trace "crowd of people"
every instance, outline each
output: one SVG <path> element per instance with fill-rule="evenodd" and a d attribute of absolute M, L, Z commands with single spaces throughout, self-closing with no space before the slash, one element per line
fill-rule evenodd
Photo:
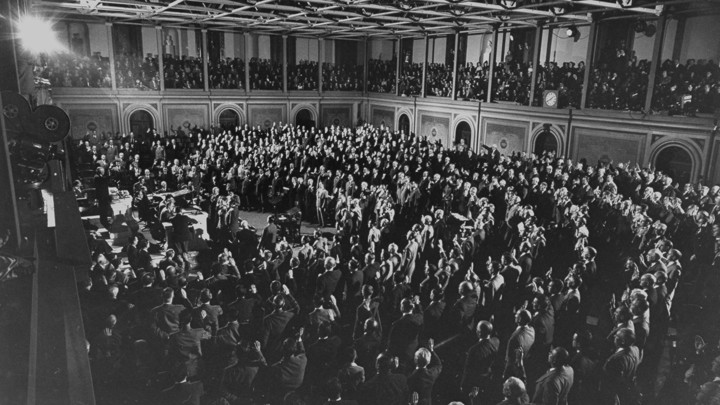
<path fill-rule="evenodd" d="M 402 64 L 399 85 L 399 94 L 402 96 L 416 96 L 421 95 L 422 90 L 423 68 L 423 64 L 407 62 Z"/>
<path fill-rule="evenodd" d="M 277 124 L 268 129 L 239 127 L 232 131 L 198 130 L 183 138 L 165 138 L 156 133 L 122 136 L 117 150 L 90 136 L 74 153 L 80 162 L 93 161 L 100 168 L 95 180 L 101 187 L 112 181 L 135 196 L 131 218 L 140 223 L 172 222 L 162 261 L 152 261 L 137 223 L 125 249 L 130 268 L 125 270 L 103 239 L 91 234 L 90 243 L 96 263 L 80 292 L 98 395 L 136 392 L 159 403 L 265 403 L 428 404 L 432 403 L 573 404 L 710 404 L 719 399 L 720 349 L 704 341 L 719 341 L 712 309 L 693 319 L 686 313 L 687 304 L 716 306 L 718 253 L 720 246 L 720 186 L 677 184 L 668 174 L 626 163 L 576 162 L 553 153 L 501 155 L 493 146 L 475 152 L 460 146 L 448 149 L 416 136 L 372 127 L 311 129 Z M 213 260 L 194 268 L 187 256 L 188 220 L 171 196 L 155 202 L 148 195 L 186 188 L 207 214 Z M 279 198 L 283 208 L 299 208 L 305 221 L 327 227 L 302 236 L 296 249 L 281 234 L 271 215 L 259 239 L 244 217 L 248 210 L 268 211 Z M 661 362 L 670 325 L 677 331 L 672 362 Z M 672 371 L 661 388 L 654 383 L 661 366 Z"/>
<path fill-rule="evenodd" d="M 215 89 L 245 89 L 245 68 L 244 59 L 237 58 L 221 58 L 217 60 L 210 59 L 208 69 L 210 88 Z"/>
<path fill-rule="evenodd" d="M 183 56 L 179 58 L 166 54 L 163 58 L 164 80 L 166 89 L 204 89 L 204 78 L 203 61 L 202 57 Z"/>
<path fill-rule="evenodd" d="M 496 64 L 493 70 L 493 78 L 492 101 L 514 102 L 523 105 L 527 105 L 529 100 L 531 76 L 531 66 L 526 63 L 521 63 L 511 61 L 507 62 L 501 62 Z"/>
<path fill-rule="evenodd" d="M 323 91 L 363 91 L 363 79 L 364 69 L 363 65 L 323 63 Z"/>
<path fill-rule="evenodd" d="M 150 54 L 145 57 L 124 54 L 115 56 L 115 67 L 116 83 L 118 88 L 133 88 L 145 90 L 160 90 L 158 58 Z"/>
<path fill-rule="evenodd" d="M 452 66 L 439 63 L 428 63 L 427 68 L 426 93 L 428 96 L 449 97 L 452 95 L 453 85 L 453 71 Z"/>
<path fill-rule="evenodd" d="M 318 68 L 318 62 L 314 61 L 300 61 L 298 64 L 289 64 L 287 71 L 287 84 L 288 90 L 318 90 L 318 81 L 319 77 Z"/>
<path fill-rule="evenodd" d="M 591 70 L 590 77 L 591 86 L 588 95 L 588 108 L 616 110 L 644 111 L 645 101 L 647 91 L 648 77 L 650 69 L 650 62 L 646 60 L 637 61 L 633 59 L 627 60 L 619 58 L 621 64 L 602 63 Z"/>
<path fill-rule="evenodd" d="M 535 91 L 533 105 L 538 106 L 543 105 L 542 98 L 545 90 L 558 90 L 558 108 L 580 108 L 584 76 L 585 63 L 581 61 L 577 65 L 573 62 L 564 62 L 561 67 L 555 62 L 550 62 L 544 65 L 539 65 L 537 74 Z"/>
<path fill-rule="evenodd" d="M 396 59 L 390 60 L 370 59 L 368 62 L 368 92 L 385 93 L 395 94 L 396 76 Z"/>
<path fill-rule="evenodd" d="M 672 115 L 684 115 L 693 116 L 698 113 L 713 114 L 720 108 L 720 68 L 715 61 L 688 59 L 686 63 L 682 64 L 677 60 L 668 60 L 662 63 L 657 72 L 653 98 L 653 110 L 660 111 L 666 111 Z M 683 100 L 684 96 L 692 96 L 687 100 Z"/>
<path fill-rule="evenodd" d="M 250 89 L 253 90 L 282 90 L 283 84 L 282 80 L 283 74 L 283 68 L 282 63 L 274 60 L 266 59 L 260 59 L 255 57 L 250 59 L 249 65 Z M 290 82 L 288 79 L 288 87 L 290 87 Z"/>
<path fill-rule="evenodd" d="M 464 65 L 460 65 L 458 68 L 457 99 L 469 101 L 476 100 L 485 101 L 487 92 L 487 80 L 489 69 L 489 63 L 468 63 Z"/>
<path fill-rule="evenodd" d="M 97 53 L 90 57 L 81 56 L 71 53 L 62 53 L 49 57 L 43 57 L 36 69 L 36 75 L 44 79 L 49 80 L 53 87 L 76 87 L 99 88 L 108 88 L 112 86 L 109 58 L 101 56 Z"/>

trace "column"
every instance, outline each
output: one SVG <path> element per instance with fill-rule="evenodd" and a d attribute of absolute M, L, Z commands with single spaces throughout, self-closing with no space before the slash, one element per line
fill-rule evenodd
<path fill-rule="evenodd" d="M 156 34 L 158 53 L 158 71 L 160 91 L 163 92 L 165 91 L 164 74 L 164 63 L 163 58 L 164 54 L 163 50 L 162 31 L 162 26 L 155 26 L 156 30 Z"/>
<path fill-rule="evenodd" d="M 209 80 L 208 65 L 209 59 L 208 50 L 207 29 L 201 29 L 202 39 L 202 49 L 203 67 L 204 87 L 204 91 L 209 91 Z"/>
<path fill-rule="evenodd" d="M 421 93 L 421 97 L 426 97 L 426 83 L 427 77 L 428 55 L 428 48 L 429 42 L 427 33 L 425 33 L 424 40 L 424 48 L 425 52 L 424 57 L 422 74 Z"/>
<path fill-rule="evenodd" d="M 368 92 L 368 84 L 367 86 L 369 67 L 369 48 L 368 37 L 366 36 L 364 40 L 364 53 L 363 57 L 364 61 L 363 82 L 363 92 L 366 96 Z"/>
<path fill-rule="evenodd" d="M 402 37 L 398 37 L 396 40 L 397 44 L 396 49 L 396 74 L 395 87 L 396 91 L 395 92 L 396 96 L 400 96 L 399 88 L 401 69 L 401 51 Z"/>
<path fill-rule="evenodd" d="M 652 106 L 652 101 L 656 80 L 656 76 L 660 60 L 664 38 L 664 33 L 666 26 L 666 15 L 663 13 L 657 21 L 657 31 L 656 31 L 650 70 L 648 80 L 647 90 L 644 109 L 645 113 L 650 113 Z"/>
<path fill-rule="evenodd" d="M 591 24 L 590 29 L 588 40 L 588 44 L 586 56 L 584 78 L 582 92 L 580 109 L 586 108 L 587 102 L 587 97 L 589 92 L 589 88 L 591 87 L 589 82 L 590 78 L 590 72 L 593 67 L 593 63 L 592 58 L 594 54 L 594 51 L 598 28 L 598 24 L 596 20 L 593 20 Z"/>
<path fill-rule="evenodd" d="M 247 31 L 244 34 L 245 49 L 244 47 L 245 54 L 244 57 L 245 58 L 244 62 L 245 66 L 245 88 L 246 92 L 251 92 L 250 85 L 250 69 L 249 65 L 250 53 L 249 51 L 250 47 L 250 35 Z"/>
<path fill-rule="evenodd" d="M 288 77 L 287 70 L 288 72 L 287 65 L 287 35 L 283 35 L 282 37 L 283 41 L 282 43 L 283 55 L 283 93 L 287 93 L 288 91 Z"/>
<path fill-rule="evenodd" d="M 548 33 L 547 44 L 546 53 L 544 61 L 546 65 L 549 63 L 551 55 L 552 48 L 553 34 L 553 27 L 549 25 L 548 29 Z"/>
<path fill-rule="evenodd" d="M 114 51 L 112 29 L 112 22 L 107 22 L 105 23 L 107 30 L 108 42 L 109 56 L 110 68 L 111 82 L 111 86 L 112 90 L 117 90 L 116 70 L 115 63 Z"/>
<path fill-rule="evenodd" d="M 544 21 L 539 21 L 536 29 L 534 41 L 534 46 L 532 54 L 532 62 L 533 70 L 531 76 L 531 80 L 529 97 L 529 101 L 528 105 L 532 107 L 535 94 L 536 83 L 537 79 L 537 73 L 539 68 L 540 62 L 540 48 L 541 46 L 543 26 Z"/>
<path fill-rule="evenodd" d="M 318 41 L 319 50 L 319 54 L 318 59 L 319 59 L 318 66 L 318 91 L 321 95 L 323 91 L 323 68 L 322 66 L 324 62 L 325 58 L 325 49 L 324 38 L 319 38 Z"/>
<path fill-rule="evenodd" d="M 493 25 L 492 49 L 490 63 L 489 62 L 488 81 L 486 98 L 486 102 L 491 102 L 493 83 L 494 70 L 497 57 L 496 53 L 498 36 L 499 29 L 499 25 Z"/>
<path fill-rule="evenodd" d="M 459 31 L 455 31 L 454 51 L 453 72 L 452 76 L 453 80 L 452 89 L 451 99 L 456 100 L 457 73 L 458 71 L 458 61 L 459 39 Z"/>

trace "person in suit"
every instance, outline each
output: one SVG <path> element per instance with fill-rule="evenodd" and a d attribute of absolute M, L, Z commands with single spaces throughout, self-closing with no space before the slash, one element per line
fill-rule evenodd
<path fill-rule="evenodd" d="M 325 272 L 317 277 L 316 288 L 315 295 L 322 296 L 320 297 L 328 298 L 335 293 L 336 288 L 342 276 L 342 272 L 336 268 L 336 260 L 332 257 L 326 257 L 324 261 L 324 266 Z"/>
<path fill-rule="evenodd" d="M 362 336 L 355 340 L 354 345 L 357 352 L 357 363 L 364 368 L 366 377 L 373 377 L 376 373 L 376 360 L 381 350 L 381 343 L 380 339 L 381 333 L 379 332 L 380 324 L 378 320 L 369 317 L 364 324 L 364 332 Z"/>
<path fill-rule="evenodd" d="M 308 363 L 306 380 L 309 380 L 312 385 L 326 380 L 334 370 L 338 351 L 342 343 L 341 339 L 337 336 L 332 334 L 332 324 L 328 323 L 322 323 L 319 328 L 317 341 L 310 345 L 307 350 Z"/>
<path fill-rule="evenodd" d="M 243 340 L 235 349 L 237 361 L 223 370 L 220 384 L 221 396 L 231 403 L 236 403 L 251 400 L 254 388 L 254 383 L 260 368 L 266 366 L 266 361 L 261 351 L 261 346 L 259 341 L 251 342 L 248 340 Z"/>
<path fill-rule="evenodd" d="M 573 369 L 568 365 L 569 357 L 567 350 L 561 347 L 557 347 L 551 351 L 548 358 L 551 368 L 541 377 L 536 382 L 535 392 L 533 398 L 533 403 L 540 405 L 568 405 L 568 395 L 573 385 L 574 375 Z"/>
<path fill-rule="evenodd" d="M 307 359 L 302 341 L 299 336 L 294 336 L 285 339 L 281 345 L 282 358 L 265 370 L 265 375 L 267 386 L 266 392 L 272 392 L 273 396 L 282 399 L 285 394 L 298 388 L 303 384 L 307 363 Z"/>
<path fill-rule="evenodd" d="M 475 289 L 471 283 L 467 281 L 464 281 L 459 284 L 458 291 L 461 297 L 454 303 L 450 313 L 450 318 L 451 326 L 456 333 L 465 334 L 471 334 L 475 327 L 474 322 L 476 310 L 477 309 L 478 297 Z"/>
<path fill-rule="evenodd" d="M 102 224 L 108 231 L 111 227 L 111 223 L 108 217 L 114 215 L 111 206 L 111 197 L 109 191 L 109 186 L 110 178 L 107 176 L 103 167 L 97 167 L 93 181 L 95 189 L 101 225 Z"/>
<path fill-rule="evenodd" d="M 429 339 L 428 344 L 428 348 L 421 348 L 416 351 L 414 360 L 416 367 L 409 376 L 407 380 L 409 391 L 418 393 L 418 404 L 429 405 L 432 403 L 432 392 L 435 382 L 442 371 L 442 362 L 435 352 L 433 339 Z"/>
<path fill-rule="evenodd" d="M 207 288 L 205 288 L 200 291 L 200 297 L 199 297 L 201 304 L 196 310 L 198 312 L 204 312 L 203 322 L 204 328 L 210 332 L 214 337 L 218 331 L 219 322 L 218 318 L 223 314 L 223 310 L 221 306 L 217 305 L 211 305 L 210 302 L 213 297 L 213 293 Z"/>
<path fill-rule="evenodd" d="M 407 240 L 408 242 L 403 252 L 401 268 L 411 282 L 413 281 L 413 275 L 415 270 L 419 247 L 415 233 L 412 231 L 407 232 Z"/>
<path fill-rule="evenodd" d="M 260 341 L 267 356 L 271 358 L 278 353 L 281 347 L 286 328 L 288 324 L 295 314 L 289 311 L 284 311 L 285 301 L 281 295 L 276 295 L 273 299 L 273 311 L 263 319 L 261 331 L 261 337 Z"/>
<path fill-rule="evenodd" d="M 364 368 L 356 363 L 357 353 L 354 347 L 345 347 L 338 356 L 339 368 L 337 374 L 342 387 L 342 395 L 350 399 L 356 398 L 358 389 L 361 384 L 365 382 L 365 372 Z"/>
<path fill-rule="evenodd" d="M 191 310 L 183 309 L 179 316 L 179 330 L 169 336 L 168 347 L 168 352 L 170 361 L 185 365 L 189 378 L 197 376 L 202 354 L 201 341 L 209 339 L 211 337 L 209 333 L 203 329 L 191 328 L 192 314 Z"/>
<path fill-rule="evenodd" d="M 259 245 L 257 249 L 264 249 L 274 251 L 275 247 L 278 237 L 278 229 L 274 222 L 276 221 L 274 215 L 270 215 L 267 219 L 267 224 L 263 231 Z"/>
<path fill-rule="evenodd" d="M 516 328 L 509 338 L 506 351 L 505 362 L 506 366 L 504 374 L 508 372 L 509 366 L 515 363 L 516 356 L 515 351 L 519 348 L 522 352 L 523 360 L 525 360 L 535 340 L 535 332 L 534 327 L 530 326 L 531 316 L 529 311 L 522 309 L 517 312 L 515 318 Z"/>
<path fill-rule="evenodd" d="M 431 290 L 430 295 L 431 302 L 425 310 L 423 314 L 424 336 L 432 338 L 437 338 L 445 335 L 444 326 L 444 316 L 446 305 L 442 288 L 436 287 Z"/>
<path fill-rule="evenodd" d="M 415 305 L 410 299 L 404 298 L 400 304 L 400 308 L 402 315 L 398 320 L 393 323 L 389 333 L 388 342 L 388 350 L 391 354 L 399 357 L 401 365 L 409 365 L 418 346 L 418 338 L 423 325 L 423 319 L 422 314 L 414 313 Z"/>
<path fill-rule="evenodd" d="M 635 345 L 635 334 L 630 328 L 622 328 L 615 333 L 614 342 L 617 351 L 607 359 L 602 369 L 601 392 L 604 398 L 603 403 L 624 405 L 634 403 L 637 399 L 636 374 L 637 368 L 640 362 L 640 354 L 639 350 Z"/>
<path fill-rule="evenodd" d="M 409 391 L 406 375 L 392 372 L 397 368 L 398 362 L 397 358 L 387 353 L 382 353 L 377 357 L 376 364 L 378 374 L 373 377 L 360 387 L 360 393 L 359 397 L 361 405 L 406 405 Z"/>
<path fill-rule="evenodd" d="M 324 389 L 327 399 L 324 403 L 324 405 L 358 405 L 358 401 L 351 399 L 343 399 L 344 395 L 344 390 L 339 378 L 331 378 L 325 385 Z"/>
<path fill-rule="evenodd" d="M 168 339 L 170 334 L 178 332 L 180 327 L 180 314 L 185 308 L 181 305 L 173 305 L 174 293 L 173 289 L 167 286 L 162 292 L 163 304 L 152 309 L 151 311 L 153 323 L 153 330 L 155 335 L 161 339 L 164 340 Z"/>
<path fill-rule="evenodd" d="M 173 372 L 174 376 L 174 385 L 162 391 L 160 396 L 162 404 L 173 405 L 200 405 L 204 390 L 203 383 L 200 381 L 188 381 L 188 374 L 186 369 L 181 365 Z"/>
<path fill-rule="evenodd" d="M 713 358 L 711 365 L 711 369 L 714 379 L 701 385 L 699 390 L 696 395 L 697 405 L 709 405 L 718 403 L 718 399 L 720 399 L 720 356 Z"/>
<path fill-rule="evenodd" d="M 471 346 L 467 353 L 460 383 L 463 392 L 470 393 L 476 386 L 482 398 L 489 391 L 492 378 L 492 368 L 497 356 L 499 345 L 499 339 L 492 336 L 493 332 L 493 324 L 485 320 L 479 322 L 476 328 L 476 333 L 478 338 L 478 342 Z"/>
<path fill-rule="evenodd" d="M 502 392 L 505 399 L 497 405 L 520 405 L 529 404 L 529 397 L 527 393 L 526 387 L 523 381 L 516 377 L 510 377 L 503 383 Z"/>
<path fill-rule="evenodd" d="M 190 227 L 195 221 L 182 213 L 181 208 L 176 206 L 174 211 L 174 215 L 171 220 L 172 227 L 172 231 L 170 239 L 173 243 L 175 251 L 185 260 L 184 256 L 189 250 L 189 243 L 192 238 L 192 234 Z"/>

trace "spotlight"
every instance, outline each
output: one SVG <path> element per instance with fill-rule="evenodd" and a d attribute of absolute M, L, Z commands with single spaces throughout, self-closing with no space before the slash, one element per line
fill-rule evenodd
<path fill-rule="evenodd" d="M 656 26 L 651 24 L 648 24 L 644 32 L 645 35 L 649 37 L 651 37 L 655 35 L 656 31 Z"/>
<path fill-rule="evenodd" d="M 25 50 L 31 53 L 51 53 L 59 51 L 62 47 L 56 36 L 56 33 L 53 31 L 51 22 L 35 16 L 25 15 L 18 20 L 16 24 L 17 28 L 16 34 Z"/>
<path fill-rule="evenodd" d="M 552 13 L 557 16 L 562 15 L 566 13 L 566 11 L 565 7 L 561 6 L 552 6 L 551 9 Z"/>
<path fill-rule="evenodd" d="M 577 29 L 575 25 L 572 25 L 567 28 L 566 33 L 567 37 L 569 38 L 573 38 L 574 42 L 578 41 L 580 37 L 580 33 L 578 29 Z"/>
<path fill-rule="evenodd" d="M 617 0 L 617 2 L 620 6 L 624 8 L 628 8 L 633 6 L 633 0 Z"/>

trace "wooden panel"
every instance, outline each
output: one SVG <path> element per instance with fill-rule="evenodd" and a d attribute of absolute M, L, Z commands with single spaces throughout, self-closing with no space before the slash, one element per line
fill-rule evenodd
<path fill-rule="evenodd" d="M 589 165 L 594 165 L 600 160 L 620 162 L 643 163 L 643 152 L 645 148 L 646 135 L 644 134 L 613 131 L 613 132 L 606 131 L 587 128 L 578 128 L 576 127 L 573 132 L 573 144 L 574 146 L 573 155 L 576 160 L 585 159 Z"/>
<path fill-rule="evenodd" d="M 260 126 L 264 128 L 268 128 L 272 126 L 273 123 L 282 123 L 286 122 L 287 113 L 287 109 L 285 105 L 249 105 L 249 114 L 250 116 L 249 121 L 252 126 Z"/>
<path fill-rule="evenodd" d="M 209 128 L 209 114 L 207 105 L 165 104 L 163 107 L 165 118 L 167 132 L 176 131 L 181 131 L 186 133 L 195 126 L 200 127 Z"/>
<path fill-rule="evenodd" d="M 371 109 L 371 117 L 370 122 L 373 126 L 378 127 L 383 125 L 393 130 L 395 121 L 395 113 L 393 108 L 387 107 L 379 107 L 373 106 Z"/>
<path fill-rule="evenodd" d="M 322 126 L 328 127 L 333 125 L 338 126 L 353 126 L 352 105 L 342 105 L 334 104 L 330 106 L 321 105 L 321 118 Z"/>
<path fill-rule="evenodd" d="M 419 115 L 420 119 L 419 136 L 427 138 L 428 142 L 434 143 L 439 141 L 443 146 L 447 146 L 451 145 L 450 134 L 450 114 L 433 114 L 426 112 L 420 112 Z"/>
<path fill-rule="evenodd" d="M 119 131 L 119 120 L 117 114 L 117 106 L 111 104 L 105 105 L 63 105 L 70 118 L 71 122 L 71 127 L 70 131 L 71 135 L 74 139 L 82 139 L 88 132 L 97 131 L 98 134 L 102 132 L 110 132 L 114 133 Z"/>
<path fill-rule="evenodd" d="M 525 151 L 528 134 L 528 127 L 526 123 L 518 121 L 502 121 L 486 120 L 485 125 L 485 144 L 496 147 L 502 154 L 508 155 L 517 152 L 521 152 Z"/>

